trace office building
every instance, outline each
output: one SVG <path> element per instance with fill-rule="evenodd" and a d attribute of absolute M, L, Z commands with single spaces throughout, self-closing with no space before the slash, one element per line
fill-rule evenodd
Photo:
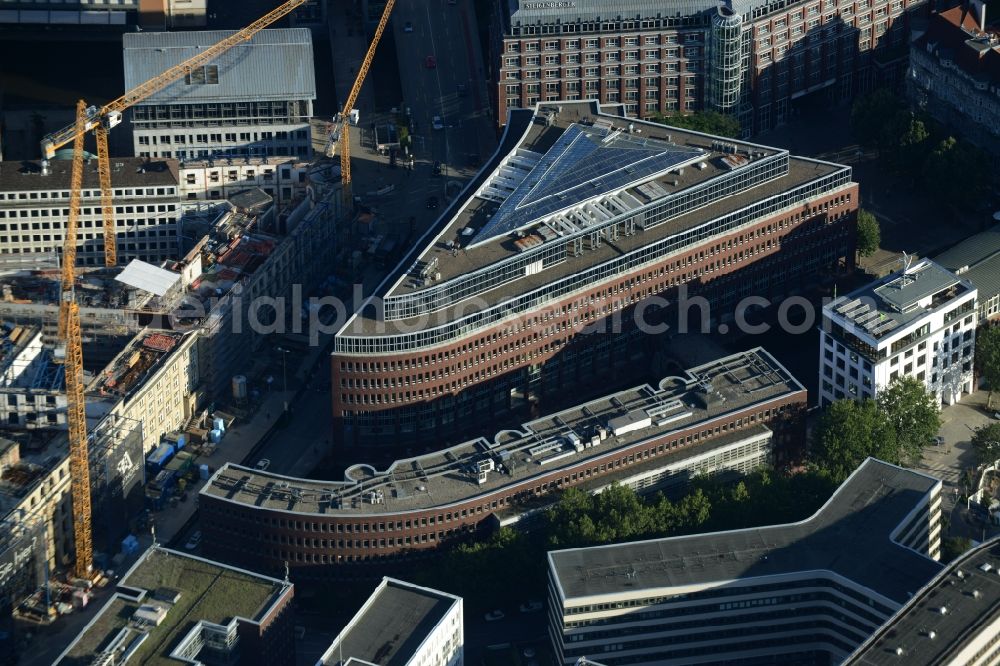
<path fill-rule="evenodd" d="M 952 8 L 931 14 L 926 31 L 915 40 L 910 51 L 909 74 L 907 78 L 907 90 L 914 105 L 928 113 L 953 133 L 994 156 L 1000 149 L 1000 32 L 987 26 L 986 5 L 981 2 L 970 0 Z"/>
<path fill-rule="evenodd" d="M 935 262 L 971 283 L 978 291 L 978 321 L 982 323 L 1000 318 L 1000 226 L 995 226 L 989 230 L 970 236 L 934 258 Z"/>
<path fill-rule="evenodd" d="M 68 441 L 64 432 L 7 433 L 0 440 L 0 607 L 8 608 L 32 592 L 45 581 L 46 571 L 71 563 L 73 550 L 72 504 L 70 485 Z"/>
<path fill-rule="evenodd" d="M 940 543 L 940 480 L 868 458 L 814 515 L 798 523 L 549 552 L 550 635 L 560 664 L 571 665 L 581 656 L 593 657 L 610 666 L 622 664 L 657 666 L 706 663 L 789 664 L 839 663 L 941 570 L 938 559 Z"/>
<path fill-rule="evenodd" d="M 567 396 L 600 395 L 605 387 L 651 376 L 648 360 L 664 339 L 664 319 L 675 317 L 671 330 L 712 331 L 733 320 L 737 302 L 749 295 L 773 298 L 852 266 L 858 190 L 849 167 L 789 155 L 788 151 L 602 114 L 592 102 L 577 102 L 513 113 L 497 152 L 434 226 L 335 336 L 332 364 L 334 439 L 343 446 L 428 446 L 445 438 L 483 434 L 534 411 L 551 411 Z M 704 297 L 705 307 L 689 307 L 689 296 Z"/>
<path fill-rule="evenodd" d="M 140 0 L 138 23 L 143 30 L 161 30 L 200 27 L 207 26 L 207 0 Z"/>
<path fill-rule="evenodd" d="M 112 424 L 121 421 L 139 424 L 142 433 L 140 455 L 147 454 L 157 447 L 163 435 L 183 428 L 209 400 L 202 389 L 198 355 L 198 335 L 194 330 L 185 333 L 154 329 L 145 329 L 133 338 L 129 345 L 98 374 L 87 388 L 87 413 L 90 418 L 107 418 Z"/>
<path fill-rule="evenodd" d="M 19 326 L 3 321 L 0 325 L 0 427 L 29 429 L 65 427 L 67 404 L 64 383 L 64 365 L 56 363 L 51 349 L 43 345 L 41 326 Z"/>
<path fill-rule="evenodd" d="M 994 664 L 1000 659 L 1000 606 L 997 601 L 1000 597 L 1000 542 L 995 537 L 960 556 L 917 593 L 874 634 L 842 663 L 846 666 L 875 666 L 903 664 L 910 666 Z"/>
<path fill-rule="evenodd" d="M 239 159 L 200 159 L 186 160 L 179 165 L 180 194 L 183 206 L 189 206 L 193 202 L 218 202 L 250 188 L 258 187 L 273 199 L 279 208 L 306 194 L 310 184 L 308 175 L 312 167 L 311 163 L 292 157 L 247 157 Z"/>
<path fill-rule="evenodd" d="M 54 663 L 64 666 L 79 664 L 165 663 L 228 664 L 243 666 L 291 666 L 295 664 L 295 648 L 291 602 L 294 592 L 293 584 L 154 545 L 117 581 L 117 590 Z"/>
<path fill-rule="evenodd" d="M 119 0 L 113 3 L 103 0 L 0 0 L 0 23 L 25 25 L 78 26 L 120 26 L 124 28 L 127 23 L 134 22 L 141 0 Z"/>
<path fill-rule="evenodd" d="M 508 110 L 564 100 L 592 99 L 605 104 L 623 104 L 628 116 L 646 118 L 656 114 L 712 110 L 736 116 L 745 135 L 765 131 L 788 120 L 797 99 L 818 91 L 832 102 L 850 98 L 854 94 L 900 83 L 905 69 L 909 11 L 925 3 L 921 0 L 818 0 L 801 3 L 782 2 L 695 0 L 667 9 L 661 3 L 633 0 L 611 6 L 602 1 L 546 2 L 511 0 L 496 3 L 489 57 L 490 77 L 495 84 L 494 103 L 498 125 L 506 123 Z"/>
<path fill-rule="evenodd" d="M 693 475 L 738 474 L 787 458 L 804 440 L 805 389 L 769 354 L 760 348 L 722 358 L 661 380 L 658 384 L 633 387 L 532 420 L 516 428 L 423 455 L 397 460 L 383 471 L 365 463 L 348 467 L 343 481 L 297 479 L 231 464 L 221 467 L 200 491 L 199 504 L 204 553 L 214 558 L 261 571 L 280 572 L 287 562 L 297 580 L 353 577 L 407 559 L 483 529 L 512 523 L 556 500 L 558 490 L 573 486 L 595 493 L 614 481 L 644 491 L 681 489 Z"/>
<path fill-rule="evenodd" d="M 463 666 L 463 600 L 453 595 L 388 577 L 384 577 L 374 592 L 322 656 L 315 666 L 348 666 L 374 664 L 389 666 Z"/>
<path fill-rule="evenodd" d="M 307 28 L 261 30 L 245 43 L 231 48 L 213 61 L 154 93 L 130 110 L 135 155 L 142 157 L 172 157 L 183 160 L 202 157 L 284 156 L 311 157 L 310 119 L 316 94 L 311 35 Z M 231 31 L 190 32 L 144 32 L 123 34 L 125 88 L 130 89 L 231 35 Z"/>
<path fill-rule="evenodd" d="M 65 226 L 68 214 L 71 164 L 69 160 L 53 160 L 39 163 L 22 161 L 0 162 L 0 266 L 7 268 L 35 268 L 36 261 L 55 266 L 54 257 L 63 250 Z M 119 262 L 135 259 L 156 262 L 176 256 L 179 217 L 178 166 L 176 160 L 153 160 L 134 158 L 112 158 L 111 168 L 116 236 Z M 88 160 L 84 167 L 81 207 L 77 236 L 77 261 L 80 266 L 104 265 L 104 241 L 99 179 L 96 160 Z"/>
<path fill-rule="evenodd" d="M 949 405 L 973 390 L 973 362 L 977 321 L 977 289 L 971 282 L 926 259 L 912 262 L 908 259 L 904 269 L 838 298 L 823 307 L 819 363 L 820 371 L 820 405 L 828 404 L 834 400 L 874 398 L 877 393 L 898 377 L 916 377 L 938 401 Z"/>

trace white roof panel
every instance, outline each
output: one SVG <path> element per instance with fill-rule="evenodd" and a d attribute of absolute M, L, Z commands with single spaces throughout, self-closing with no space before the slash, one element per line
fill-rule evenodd
<path fill-rule="evenodd" d="M 115 279 L 127 285 L 149 292 L 158 296 L 164 296 L 180 279 L 180 275 L 139 260 L 132 260 L 126 267 Z"/>

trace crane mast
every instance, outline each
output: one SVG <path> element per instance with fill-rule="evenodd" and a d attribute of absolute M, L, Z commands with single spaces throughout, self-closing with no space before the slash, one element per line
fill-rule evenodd
<path fill-rule="evenodd" d="M 90 576 L 93 559 L 91 520 L 91 494 L 84 397 L 82 346 L 79 311 L 74 292 L 78 221 L 80 212 L 83 165 L 83 141 L 87 116 L 85 102 L 81 100 L 77 103 L 75 128 L 79 129 L 74 136 L 70 191 L 70 205 L 65 231 L 61 273 L 61 287 L 59 317 L 59 339 L 64 348 L 65 375 L 68 411 L 71 487 L 75 549 L 76 554 L 74 572 L 77 577 L 86 578 Z"/>
<path fill-rule="evenodd" d="M 83 124 L 77 122 L 44 137 L 41 141 L 42 159 L 53 159 L 57 150 L 93 130 L 97 141 L 98 169 L 100 177 L 105 263 L 108 267 L 117 265 L 116 236 L 111 184 L 107 132 L 121 122 L 123 112 L 188 74 L 193 70 L 210 62 L 236 45 L 246 42 L 263 29 L 292 12 L 307 0 L 289 0 L 249 25 L 202 51 L 131 89 L 118 98 L 100 107 L 85 108 Z"/>
<path fill-rule="evenodd" d="M 389 17 L 394 6 L 396 0 L 387 0 L 375 32 L 340 116 L 340 153 L 342 188 L 342 192 L 345 205 L 349 206 L 352 201 L 352 179 L 351 175 L 349 125 L 348 120 L 350 112 L 353 108 L 370 67 L 377 47 L 388 21 Z"/>

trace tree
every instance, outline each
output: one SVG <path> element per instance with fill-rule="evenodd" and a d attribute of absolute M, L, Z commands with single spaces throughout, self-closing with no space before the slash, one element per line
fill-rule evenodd
<path fill-rule="evenodd" d="M 1000 327 L 986 325 L 977 332 L 975 359 L 978 373 L 985 379 L 989 390 L 988 405 L 992 400 L 993 391 L 1000 389 Z"/>
<path fill-rule="evenodd" d="M 876 217 L 870 212 L 863 209 L 859 209 L 857 223 L 857 250 L 861 257 L 869 256 L 879 249 L 881 239 L 880 226 Z"/>
<path fill-rule="evenodd" d="M 812 463 L 819 469 L 826 471 L 836 483 L 840 483 L 869 456 L 894 464 L 899 464 L 899 447 L 896 432 L 886 415 L 874 401 L 839 400 L 828 406 L 822 415 L 816 433 L 811 452 Z"/>
<path fill-rule="evenodd" d="M 992 178 L 992 166 L 987 155 L 974 146 L 957 140 L 953 137 L 946 137 L 929 154 L 923 165 L 923 181 L 929 193 L 942 198 L 954 205 L 967 206 L 978 203 L 986 193 Z"/>
<path fill-rule="evenodd" d="M 879 407 L 885 414 L 895 431 L 901 461 L 914 460 L 918 459 L 924 447 L 934 439 L 940 427 L 940 419 L 936 398 L 925 389 L 924 383 L 913 377 L 902 377 L 892 382 L 878 393 L 876 400 Z"/>
<path fill-rule="evenodd" d="M 902 104 L 898 98 L 886 89 L 879 89 L 857 100 L 852 107 L 851 116 L 851 124 L 852 130 L 859 143 L 866 146 L 882 149 L 892 145 L 889 139 L 898 128 L 898 124 L 894 122 L 886 123 L 887 119 L 897 119 L 902 108 Z"/>
<path fill-rule="evenodd" d="M 977 428 L 974 432 L 971 442 L 981 463 L 988 464 L 1000 459 L 1000 423 L 992 423 Z"/>
<path fill-rule="evenodd" d="M 739 137 L 740 131 L 740 126 L 737 118 L 712 111 L 706 111 L 687 114 L 674 114 L 668 115 L 656 114 L 650 118 L 655 122 L 680 128 L 693 130 L 704 133 L 733 138 Z"/>

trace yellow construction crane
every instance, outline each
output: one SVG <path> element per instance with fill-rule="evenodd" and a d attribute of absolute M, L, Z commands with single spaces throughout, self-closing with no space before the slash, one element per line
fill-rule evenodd
<path fill-rule="evenodd" d="M 78 223 L 80 211 L 83 168 L 84 136 L 93 129 L 97 140 L 99 173 L 102 196 L 106 263 L 110 266 L 117 264 L 107 140 L 107 132 L 121 121 L 122 112 L 198 67 L 207 63 L 233 46 L 246 41 L 259 31 L 292 11 L 307 0 L 290 0 L 245 28 L 178 65 L 149 80 L 100 108 L 90 107 L 82 100 L 77 103 L 75 124 L 42 139 L 43 159 L 51 159 L 59 148 L 72 142 L 73 150 L 71 169 L 70 206 L 65 231 L 61 271 L 61 284 L 57 360 L 65 364 L 74 532 L 76 557 L 74 571 L 77 577 L 89 578 L 92 570 L 93 554 L 90 476 L 84 396 L 82 344 L 78 305 L 74 294 Z"/>
<path fill-rule="evenodd" d="M 333 132 L 333 140 L 339 142 L 340 148 L 340 155 L 343 199 L 346 207 L 352 204 L 349 126 L 349 117 L 372 62 L 376 48 L 381 38 L 396 0 L 387 0 L 383 12 L 365 56 L 341 113 L 335 121 L 335 128 Z"/>
<path fill-rule="evenodd" d="M 85 101 L 80 100 L 77 105 L 71 174 L 70 205 L 65 232 L 61 274 L 61 287 L 58 331 L 60 343 L 64 348 L 59 360 L 65 363 L 65 375 L 68 409 L 71 486 L 76 559 L 75 560 L 75 575 L 81 578 L 89 578 L 93 559 L 91 524 L 91 495 L 83 381 L 82 344 L 78 306 L 74 298 L 75 265 L 83 170 L 83 142 L 87 118 Z"/>
<path fill-rule="evenodd" d="M 246 27 L 199 53 L 139 85 L 118 98 L 100 107 L 86 107 L 82 131 L 78 122 L 44 137 L 41 142 L 42 159 L 52 159 L 58 149 L 75 140 L 78 135 L 93 131 L 96 139 L 101 196 L 101 205 L 104 234 L 105 262 L 107 266 L 117 265 L 116 240 L 107 135 L 109 130 L 120 123 L 124 111 L 214 59 L 232 47 L 247 41 L 257 33 L 302 5 L 307 0 L 288 0 L 280 6 Z"/>

